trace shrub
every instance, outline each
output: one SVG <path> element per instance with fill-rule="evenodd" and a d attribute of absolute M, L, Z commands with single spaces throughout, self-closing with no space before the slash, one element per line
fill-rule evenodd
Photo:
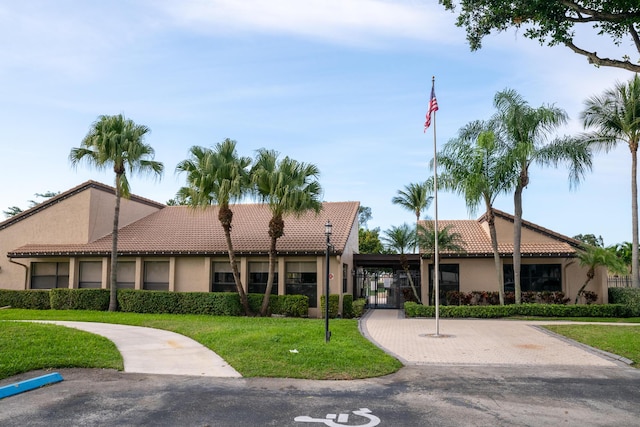
<path fill-rule="evenodd" d="M 343 318 L 353 318 L 354 316 L 353 301 L 353 295 L 349 294 L 343 294 L 343 301 L 342 314 Z"/>
<path fill-rule="evenodd" d="M 339 295 L 335 294 L 329 294 L 329 318 L 336 318 L 339 313 Z M 324 318 L 326 309 L 325 308 L 325 302 L 326 298 L 323 294 L 321 297 L 321 317 Z"/>
<path fill-rule="evenodd" d="M 207 292 L 166 292 L 171 294 L 176 295 L 179 303 L 179 309 L 176 311 L 164 311 L 182 314 L 196 314 L 215 315 L 238 316 L 242 315 L 243 311 L 238 294 L 234 292 L 217 292 L 213 293 Z M 140 291 L 144 293 L 150 291 Z"/>
<path fill-rule="evenodd" d="M 104 311 L 108 310 L 109 305 L 110 291 L 107 289 L 75 289 L 59 288 L 50 290 L 50 305 L 52 309 L 59 310 L 87 310 Z"/>
<path fill-rule="evenodd" d="M 626 305 L 631 312 L 631 316 L 640 316 L 640 288 L 608 288 L 609 298 L 609 302 L 612 304 L 622 304 Z"/>
<path fill-rule="evenodd" d="M 572 317 L 628 317 L 632 314 L 627 306 L 620 304 L 594 305 L 536 304 L 523 304 L 519 305 L 509 305 L 501 306 L 497 305 L 485 306 L 444 306 L 440 307 L 439 317 L 474 318 L 496 318 L 514 316 Z M 405 305 L 405 313 L 407 317 L 435 317 L 435 306 L 424 306 L 408 301 Z"/>
<path fill-rule="evenodd" d="M 308 297 L 303 295 L 271 295 L 269 299 L 269 304 L 268 315 L 282 315 L 290 317 L 307 317 L 309 305 L 308 302 Z M 263 299 L 263 294 L 248 294 L 249 306 L 253 313 L 258 313 L 261 307 Z"/>
<path fill-rule="evenodd" d="M 13 308 L 46 310 L 51 308 L 49 290 L 0 290 L 0 307 L 9 306 Z"/>
<path fill-rule="evenodd" d="M 353 309 L 353 316 L 357 318 L 362 317 L 362 316 L 365 312 L 367 300 L 363 298 L 362 298 L 354 300 L 352 305 Z"/>

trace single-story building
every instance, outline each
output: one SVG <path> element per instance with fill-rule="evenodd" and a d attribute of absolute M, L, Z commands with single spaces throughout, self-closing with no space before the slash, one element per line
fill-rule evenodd
<path fill-rule="evenodd" d="M 89 180 L 1 223 L 0 225 L 0 264 L 0 289 L 108 288 L 115 193 L 112 187 Z M 200 292 L 235 291 L 223 229 L 217 218 L 217 205 L 198 210 L 187 206 L 169 206 L 136 196 L 122 200 L 118 238 L 118 288 Z M 309 296 L 310 316 L 319 316 L 320 298 L 323 294 L 326 274 L 326 247 L 325 223 L 328 219 L 332 224 L 330 255 L 330 293 L 351 295 L 353 287 L 353 255 L 358 249 L 358 202 L 325 202 L 319 215 L 309 213 L 299 218 L 285 217 L 285 235 L 278 240 L 277 274 L 272 293 L 277 294 L 301 294 Z M 233 204 L 232 240 L 243 285 L 248 292 L 264 292 L 267 280 L 269 239 L 267 227 L 272 214 L 264 204 Z"/>
<path fill-rule="evenodd" d="M 108 288 L 115 193 L 112 187 L 93 181 L 88 181 L 0 223 L 0 289 Z M 217 206 L 195 209 L 185 206 L 168 206 L 136 195 L 121 201 L 118 249 L 118 287 L 143 290 L 164 290 L 182 292 L 206 292 L 235 291 L 223 230 L 217 218 Z M 310 316 L 319 317 L 320 298 L 324 293 L 326 278 L 326 248 L 325 224 L 328 219 L 332 224 L 329 270 L 330 293 L 357 297 L 370 290 L 369 277 L 363 273 L 384 266 L 406 285 L 407 277 L 401 270 L 397 255 L 358 255 L 358 202 L 324 202 L 321 213 L 285 218 L 285 235 L 278 240 L 277 274 L 272 293 L 277 294 L 301 294 L 309 296 Z M 522 235 L 522 290 L 561 290 L 572 300 L 586 279 L 586 268 L 580 267 L 575 255 L 580 242 L 523 220 Z M 487 222 L 483 215 L 477 220 L 440 220 L 439 225 L 461 235 L 465 253 L 440 252 L 440 295 L 452 290 L 465 292 L 498 290 Z M 271 215 L 267 206 L 260 204 L 235 204 L 232 237 L 244 289 L 251 293 L 264 292 L 267 280 L 269 239 L 268 226 Z M 512 250 L 513 244 L 513 216 L 496 210 L 495 219 L 506 290 L 513 286 Z M 423 253 L 408 255 L 410 268 L 422 299 L 426 304 L 433 282 L 433 257 Z M 598 269 L 596 276 L 586 289 L 598 294 L 598 302 L 607 302 L 606 269 Z M 380 282 L 388 287 L 395 279 L 387 274 Z M 401 307 L 401 298 L 394 299 Z"/>

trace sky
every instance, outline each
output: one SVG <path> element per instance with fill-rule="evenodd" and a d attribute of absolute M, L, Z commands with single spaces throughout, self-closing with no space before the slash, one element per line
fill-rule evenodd
<path fill-rule="evenodd" d="M 155 149 L 155 160 L 165 163 L 165 173 L 160 180 L 144 176 L 129 177 L 132 193 L 161 202 L 169 201 L 186 180 L 174 171 L 178 162 L 188 158 L 190 146 L 212 146 L 228 137 L 237 141 L 239 154 L 253 157 L 258 148 L 272 149 L 297 160 L 318 165 L 324 201 L 357 201 L 373 210 L 367 227 L 384 229 L 415 221 L 415 215 L 390 202 L 394 195 L 410 183 L 423 181 L 433 174 L 428 165 L 434 153 L 470 121 L 489 118 L 494 112 L 493 96 L 506 88 L 517 90 L 534 108 L 549 103 L 566 110 L 571 120 L 558 134 L 575 135 L 583 130 L 579 116 L 586 99 L 633 77 L 629 71 L 595 67 L 565 47 L 544 47 L 513 30 L 485 38 L 482 49 L 471 53 L 463 30 L 455 26 L 455 16 L 433 0 L 187 0 L 112 0 L 104 3 L 73 0 L 0 0 L 0 124 L 2 144 L 0 210 L 15 206 L 26 209 L 36 193 L 63 192 L 90 179 L 112 185 L 114 177 L 111 171 L 100 172 L 83 165 L 73 168 L 67 160 L 71 149 L 78 146 L 99 115 L 121 114 L 152 129 L 145 141 Z M 571 237 L 581 233 L 602 236 L 606 245 L 631 241 L 631 157 L 625 144 L 608 153 L 597 153 L 592 170 L 574 191 L 569 188 L 567 169 L 531 169 L 530 183 L 523 193 L 523 219 Z M 482 212 L 469 212 L 460 195 L 438 192 L 438 219 L 476 219 Z M 613 57 L 617 50 L 608 38 L 580 32 L 584 45 Z M 427 133 L 422 132 L 433 76 L 439 108 Z M 513 214 L 513 196 L 499 196 L 494 207 Z M 424 215 L 434 218 L 434 204 Z"/>

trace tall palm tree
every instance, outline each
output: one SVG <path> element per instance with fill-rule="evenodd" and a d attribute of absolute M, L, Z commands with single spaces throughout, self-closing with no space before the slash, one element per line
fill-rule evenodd
<path fill-rule="evenodd" d="M 400 206 L 409 211 L 413 212 L 416 217 L 416 227 L 420 219 L 421 213 L 429 207 L 433 198 L 433 197 L 429 195 L 431 188 L 426 181 L 419 183 L 411 183 L 405 186 L 404 190 L 398 190 L 397 195 L 392 198 L 392 203 Z M 416 248 L 414 246 L 414 253 Z"/>
<path fill-rule="evenodd" d="M 267 204 L 271 212 L 272 217 L 269 223 L 268 233 L 270 238 L 269 257 L 269 268 L 266 288 L 260 312 L 260 316 L 267 316 L 269 301 L 274 279 L 277 253 L 276 245 L 278 239 L 284 235 L 285 217 L 289 215 L 300 216 L 310 211 L 318 214 L 322 208 L 321 198 L 322 190 L 318 179 L 320 172 L 316 165 L 297 161 L 288 157 L 278 160 L 279 152 L 262 148 L 258 150 L 254 166 L 251 171 L 251 177 L 256 195 L 262 202 Z"/>
<path fill-rule="evenodd" d="M 193 208 L 205 208 L 214 203 L 218 205 L 218 219 L 224 231 L 228 252 L 229 260 L 232 270 L 235 284 L 246 316 L 251 314 L 247 296 L 240 277 L 231 238 L 233 212 L 230 207 L 230 203 L 241 200 L 250 191 L 250 184 L 248 170 L 252 160 L 248 157 L 239 156 L 236 149 L 236 140 L 226 139 L 211 149 L 193 145 L 190 150 L 190 158 L 182 161 L 176 167 L 176 172 L 186 172 L 187 186 L 180 189 L 176 198 L 188 201 Z"/>
<path fill-rule="evenodd" d="M 585 244 L 582 250 L 577 252 L 577 257 L 581 266 L 588 268 L 586 280 L 577 293 L 575 299 L 575 304 L 577 304 L 580 296 L 588 284 L 595 276 L 595 271 L 597 267 L 602 266 L 607 268 L 610 273 L 617 274 L 626 274 L 627 267 L 623 260 L 618 257 L 615 252 L 615 247 L 608 247 L 606 248 Z"/>
<path fill-rule="evenodd" d="M 448 141 L 437 155 L 438 163 L 444 171 L 438 181 L 444 189 L 453 191 L 464 196 L 469 213 L 474 215 L 481 202 L 485 204 L 485 217 L 488 225 L 499 292 L 500 305 L 504 304 L 503 276 L 500 259 L 493 204 L 498 195 L 511 189 L 513 185 L 513 176 L 510 169 L 504 165 L 505 159 L 502 155 L 501 147 L 497 143 L 495 135 L 488 122 L 474 121 L 459 130 L 458 137 Z"/>
<path fill-rule="evenodd" d="M 495 94 L 494 105 L 497 110 L 491 121 L 499 139 L 507 145 L 506 162 L 510 171 L 516 175 L 514 198 L 514 230 L 513 259 L 515 294 L 516 304 L 521 303 L 521 279 L 520 275 L 521 261 L 522 207 L 522 194 L 530 179 L 529 172 L 531 165 L 556 167 L 561 163 L 568 163 L 570 188 L 577 184 L 587 170 L 591 169 L 592 164 L 590 147 L 583 141 L 566 137 L 548 142 L 558 128 L 567 122 L 568 117 L 565 111 L 552 105 L 545 105 L 533 109 L 515 90 L 507 89 Z"/>
<path fill-rule="evenodd" d="M 636 74 L 629 82 L 623 83 L 618 82 L 615 87 L 606 91 L 602 95 L 589 98 L 585 103 L 585 108 L 581 115 L 585 128 L 597 128 L 594 132 L 587 135 L 586 139 L 607 151 L 616 146 L 619 142 L 627 144 L 631 153 L 631 193 L 632 215 L 632 282 L 634 287 L 640 287 L 639 254 L 637 167 L 637 153 L 640 140 L 640 77 Z"/>
<path fill-rule="evenodd" d="M 119 114 L 111 116 L 102 115 L 92 124 L 89 131 L 82 141 L 80 146 L 71 150 L 69 160 L 74 167 L 83 162 L 99 170 L 112 168 L 115 174 L 115 202 L 112 237 L 111 265 L 110 274 L 110 296 L 109 311 L 117 311 L 117 248 L 121 197 L 129 198 L 130 194 L 130 186 L 127 177 L 127 171 L 131 174 L 154 174 L 158 177 L 162 175 L 164 168 L 162 163 L 153 160 L 155 152 L 151 146 L 144 143 L 144 137 L 150 132 L 149 128 L 143 125 L 139 125 Z"/>
<path fill-rule="evenodd" d="M 384 231 L 381 237 L 382 242 L 390 253 L 398 253 L 400 256 L 400 262 L 403 269 L 406 274 L 415 297 L 419 304 L 421 303 L 421 299 L 409 270 L 409 265 L 406 253 L 416 247 L 416 235 L 415 228 L 405 223 L 400 226 L 393 226 L 389 229 Z"/>

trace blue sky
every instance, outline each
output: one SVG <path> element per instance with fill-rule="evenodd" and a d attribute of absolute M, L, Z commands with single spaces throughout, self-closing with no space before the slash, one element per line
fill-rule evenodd
<path fill-rule="evenodd" d="M 389 202 L 399 188 L 430 177 L 428 163 L 433 155 L 433 132 L 422 133 L 432 76 L 436 77 L 436 93 L 440 108 L 436 116 L 437 144 L 439 148 L 469 121 L 488 118 L 493 112 L 492 100 L 496 92 L 511 87 L 536 107 L 549 102 L 566 110 L 572 120 L 560 134 L 581 132 L 578 118 L 585 99 L 633 76 L 628 71 L 594 67 L 567 49 L 543 47 L 513 31 L 485 38 L 483 50 L 470 52 L 463 31 L 454 25 L 455 17 L 432 0 L 378 1 L 370 0 L 242 0 L 116 0 L 105 2 L 28 0 L 21 2 L 0 0 L 0 127 L 3 131 L 0 208 L 25 207 L 35 193 L 66 190 L 90 179 L 112 185 L 113 173 L 93 171 L 84 165 L 72 170 L 68 161 L 69 150 L 79 145 L 92 122 L 101 114 L 122 114 L 152 129 L 146 141 L 156 149 L 156 160 L 164 162 L 166 171 L 161 181 L 140 177 L 130 178 L 133 193 L 166 203 L 184 183 L 184 177 L 174 173 L 176 164 L 187 157 L 191 145 L 210 146 L 226 138 L 236 139 L 241 154 L 251 156 L 262 146 L 320 167 L 325 201 L 358 200 L 374 213 L 369 228 L 412 223 L 414 216 Z M 596 155 L 594 169 L 574 192 L 569 190 L 566 170 L 534 169 L 524 195 L 523 218 L 568 236 L 590 233 L 603 236 L 606 245 L 631 240 L 630 155 L 625 145 L 609 153 Z M 477 218 L 481 213 L 469 214 L 461 197 L 440 192 L 437 215 L 442 219 Z M 599 52 L 614 52 L 609 40 L 584 33 L 583 40 Z M 499 197 L 496 208 L 513 213 L 512 195 Z M 433 217 L 433 206 L 426 214 Z"/>

